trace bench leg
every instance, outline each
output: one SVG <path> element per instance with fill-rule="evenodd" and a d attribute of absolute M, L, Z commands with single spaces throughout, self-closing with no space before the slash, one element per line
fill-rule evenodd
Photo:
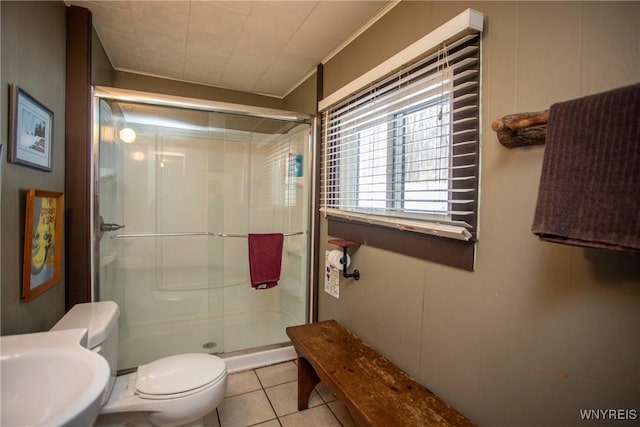
<path fill-rule="evenodd" d="M 320 381 L 320 380 L 310 363 L 305 359 L 301 357 L 298 357 L 298 410 L 303 410 L 308 409 L 309 399 L 312 392 L 315 387 Z"/>

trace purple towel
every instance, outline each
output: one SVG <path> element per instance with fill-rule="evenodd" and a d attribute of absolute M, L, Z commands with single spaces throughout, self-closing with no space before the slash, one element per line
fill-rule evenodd
<path fill-rule="evenodd" d="M 277 234 L 248 234 L 249 261 L 251 284 L 254 289 L 268 289 L 277 285 L 280 278 L 284 235 L 275 233 Z"/>
<path fill-rule="evenodd" d="M 552 105 L 550 111 L 538 198 L 532 230 L 544 240 L 588 247 L 604 248 L 622 251 L 640 252 L 640 83 L 607 92 Z"/>

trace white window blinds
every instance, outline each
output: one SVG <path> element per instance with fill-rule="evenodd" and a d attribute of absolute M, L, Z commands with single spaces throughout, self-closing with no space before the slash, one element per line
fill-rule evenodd
<path fill-rule="evenodd" d="M 321 198 L 322 210 L 328 215 L 462 240 L 472 240 L 476 235 L 477 212 L 479 143 L 480 35 L 465 35 L 441 48 L 437 52 L 403 67 L 398 72 L 379 81 L 322 112 L 322 141 Z"/>

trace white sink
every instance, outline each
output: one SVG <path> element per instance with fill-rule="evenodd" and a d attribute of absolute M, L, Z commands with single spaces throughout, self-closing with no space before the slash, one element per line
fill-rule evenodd
<path fill-rule="evenodd" d="M 110 371 L 108 364 L 103 357 L 85 348 L 87 337 L 86 328 L 0 337 L 0 366 L 1 388 L 0 392 L 1 408 L 0 423 L 1 427 L 26 426 L 89 426 L 93 424 L 100 410 L 102 397 L 109 381 Z"/>

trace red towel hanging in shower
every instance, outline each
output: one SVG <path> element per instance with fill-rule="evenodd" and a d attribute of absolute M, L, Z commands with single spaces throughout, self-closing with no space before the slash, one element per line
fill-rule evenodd
<path fill-rule="evenodd" d="M 284 235 L 281 233 L 272 233 L 270 234 L 248 234 L 249 263 L 251 282 L 251 286 L 255 289 L 268 289 L 277 285 L 280 278 Z"/>

